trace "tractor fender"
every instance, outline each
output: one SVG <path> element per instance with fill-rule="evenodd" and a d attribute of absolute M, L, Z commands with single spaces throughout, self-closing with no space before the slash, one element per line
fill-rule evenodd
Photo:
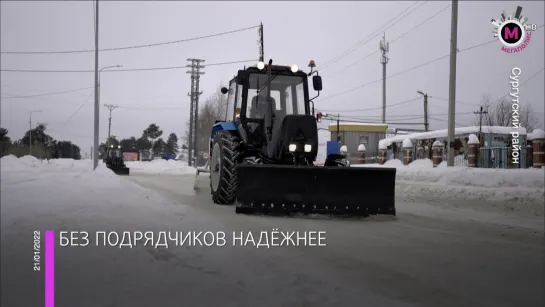
<path fill-rule="evenodd" d="M 237 131 L 237 125 L 233 122 L 228 122 L 216 121 L 212 128 L 209 144 L 209 156 L 210 158 L 212 154 L 212 150 L 215 136 L 219 131 Z"/>

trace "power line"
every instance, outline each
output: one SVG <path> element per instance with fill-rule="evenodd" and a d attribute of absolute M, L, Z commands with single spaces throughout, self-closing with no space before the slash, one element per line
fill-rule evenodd
<path fill-rule="evenodd" d="M 543 68 L 537 72 L 520 84 L 519 83 L 519 87 L 523 86 L 525 84 L 540 74 L 545 70 L 545 67 Z M 505 97 L 506 96 L 510 95 L 511 92 L 509 91 L 504 95 L 498 98 L 497 100 L 499 100 Z"/>
<path fill-rule="evenodd" d="M 388 43 L 392 44 L 417 28 L 428 22 L 435 17 L 450 7 L 452 5 L 449 5 L 437 12 L 433 15 L 425 20 L 414 27 L 410 29 L 393 40 Z M 349 65 L 346 66 L 334 74 L 333 76 L 338 74 L 354 66 L 380 51 L 379 49 L 378 49 L 363 57 Z"/>
<path fill-rule="evenodd" d="M 5 72 L 11 72 L 32 73 L 90 73 L 94 73 L 94 70 L 20 70 L 0 69 L 0 71 Z M 173 66 L 169 67 L 163 67 L 145 68 L 123 69 L 108 70 L 104 70 L 103 73 L 119 72 L 142 71 L 170 70 L 177 69 L 183 69 L 188 68 L 185 66 Z M 257 60 L 246 60 L 226 62 L 208 64 L 204 66 L 217 66 L 235 64 L 251 62 L 257 62 Z"/>
<path fill-rule="evenodd" d="M 89 87 L 81 88 L 70 90 L 58 92 L 54 92 L 41 94 L 32 95 L 22 96 L 15 96 L 1 97 L 0 100 L 13 99 L 31 98 L 44 96 L 61 94 L 79 91 L 83 90 L 88 89 L 94 88 L 94 85 L 93 87 Z"/>
<path fill-rule="evenodd" d="M 356 112 L 372 110 L 380 109 L 384 108 L 382 106 L 380 107 L 370 108 L 366 109 L 362 109 L 342 110 L 336 110 L 336 111 L 324 109 L 320 109 L 320 111 L 329 112 Z M 408 103 L 422 99 L 419 97 L 404 101 L 398 103 L 387 105 L 386 106 L 386 107 L 390 107 Z"/>
<path fill-rule="evenodd" d="M 87 99 L 84 102 L 64 123 L 65 124 L 69 122 L 75 115 L 79 113 L 79 112 L 88 101 L 93 97 L 94 91 L 92 91 L 89 95 Z"/>
<path fill-rule="evenodd" d="M 184 39 L 179 40 L 156 43 L 140 45 L 120 47 L 113 48 L 99 49 L 100 52 L 113 51 L 142 48 L 160 46 L 164 45 L 180 43 L 197 40 L 220 36 L 235 33 L 244 31 L 252 29 L 259 27 L 259 25 L 256 26 L 248 27 L 234 30 L 202 36 Z M 23 54 L 27 55 L 34 54 L 59 54 L 82 53 L 86 53 L 95 52 L 95 49 L 88 49 L 86 50 L 55 51 L 10 51 L 0 52 L 2 54 L 17 54 L 21 55 Z M 95 13 L 95 19 L 96 17 L 96 11 Z"/>
<path fill-rule="evenodd" d="M 376 30 L 369 36 L 364 39 L 359 41 L 347 50 L 346 50 L 340 55 L 326 62 L 320 69 L 323 70 L 331 64 L 337 61 L 351 53 L 360 47 L 366 44 L 386 30 L 388 29 L 412 13 L 417 9 L 424 5 L 428 1 L 426 0 L 422 4 L 411 11 L 406 13 L 411 7 L 415 5 L 418 1 L 413 2 L 412 4 L 400 13 L 380 27 Z M 385 28 L 384 27 L 394 20 L 405 13 L 406 14 L 389 26 Z"/>
<path fill-rule="evenodd" d="M 523 82 L 519 84 L 519 87 L 523 86 L 525 84 L 537 76 L 545 70 L 545 67 L 543 68 L 531 76 Z M 479 106 L 482 104 L 478 103 L 470 103 L 468 102 L 456 101 L 456 103 L 470 105 Z M 446 98 L 445 98 L 434 96 L 430 96 L 430 98 L 438 100 L 446 101 L 450 101 Z M 510 92 L 507 93 L 497 99 L 498 100 L 499 100 L 510 94 Z"/>
<path fill-rule="evenodd" d="M 476 106 L 476 105 L 478 106 L 481 104 L 477 103 L 472 103 L 468 102 L 456 101 L 456 103 L 461 104 Z M 433 96 L 430 96 L 429 98 L 439 100 L 448 102 L 449 100 L 450 99 Z"/>
<path fill-rule="evenodd" d="M 449 5 L 445 7 L 428 18 L 414 27 L 402 34 L 390 42 L 391 43 L 393 43 L 398 40 L 402 38 L 406 35 L 414 30 L 419 27 L 426 23 L 441 13 L 450 7 L 451 7 L 450 3 Z"/>
<path fill-rule="evenodd" d="M 431 119 L 438 121 L 444 122 L 448 122 L 448 120 L 436 118 L 434 117 L 428 117 Z M 463 125 L 456 122 L 455 123 L 456 125 L 462 127 L 464 127 L 468 125 Z"/>
<path fill-rule="evenodd" d="M 450 56 L 450 54 L 446 54 L 446 55 L 439 57 L 435 59 L 415 66 L 405 70 L 392 75 L 386 77 L 386 79 L 390 78 L 395 77 L 413 70 L 441 60 Z M 375 83 L 381 82 L 383 78 L 381 78 L 355 87 L 351 89 L 321 99 L 321 101 L 333 98 L 356 90 Z M 459 50 L 458 53 L 473 49 L 479 47 L 495 42 L 497 42 L 497 39 L 493 39 L 493 40 L 476 45 L 463 49 Z"/>

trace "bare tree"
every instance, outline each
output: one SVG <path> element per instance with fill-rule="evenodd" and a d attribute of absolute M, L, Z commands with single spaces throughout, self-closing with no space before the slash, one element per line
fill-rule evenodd
<path fill-rule="evenodd" d="M 498 101 L 492 102 L 489 96 L 483 96 L 481 103 L 484 110 L 488 112 L 487 114 L 483 114 L 483 126 L 497 126 L 510 127 L 513 123 L 513 116 L 512 101 L 504 97 Z M 521 104 L 519 106 L 519 111 L 518 118 L 520 125 L 530 132 L 534 129 L 540 126 L 540 122 L 533 111 L 532 106 L 528 103 Z M 479 125 L 479 114 L 476 114 L 475 125 Z"/>
<path fill-rule="evenodd" d="M 196 152 L 206 151 L 208 150 L 211 131 L 212 127 L 215 123 L 216 120 L 224 120 L 227 107 L 227 95 L 221 93 L 221 89 L 224 85 L 220 84 L 217 88 L 215 93 L 206 99 L 199 107 L 199 116 L 197 124 L 197 145 Z M 186 125 L 186 131 L 184 137 L 182 137 L 183 143 L 187 145 L 189 137 L 189 121 Z"/>

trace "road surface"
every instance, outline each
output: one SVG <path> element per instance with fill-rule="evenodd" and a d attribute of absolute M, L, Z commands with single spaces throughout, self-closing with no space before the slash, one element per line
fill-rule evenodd
<path fill-rule="evenodd" d="M 333 218 L 272 217 L 236 215 L 232 206 L 219 206 L 212 203 L 208 186 L 208 174 L 201 174 L 197 180 L 198 194 L 192 191 L 193 178 L 189 176 L 164 176 L 134 175 L 129 178 L 142 186 L 157 191 L 165 197 L 190 206 L 193 215 L 206 222 L 209 228 L 219 227 L 226 231 L 252 230 L 258 231 L 276 228 L 288 230 L 318 230 L 327 232 L 327 247 L 301 248 L 276 248 L 237 254 L 240 258 L 230 260 L 234 263 L 243 263 L 253 271 L 232 273 L 239 276 L 233 283 L 245 285 L 243 291 L 263 293 L 262 300 L 256 299 L 253 303 L 274 302 L 274 306 L 351 306 L 364 304 L 373 306 L 543 306 L 543 220 L 523 219 L 510 220 L 498 215 L 437 210 L 430 206 L 398 202 L 398 217 L 341 220 Z M 240 303 L 251 305 L 252 300 L 240 295 Z M 224 297 L 227 301 L 236 300 L 237 295 Z M 229 271 L 230 261 L 226 261 L 224 269 Z"/>
<path fill-rule="evenodd" d="M 112 247 L 57 248 L 55 272 L 55 307 L 225 306 L 248 307 L 394 306 L 445 307 L 485 306 L 502 307 L 543 307 L 543 218 L 510 218 L 497 215 L 440 209 L 424 204 L 413 204 L 397 200 L 398 218 L 387 217 L 363 219 L 344 219 L 321 217 L 280 217 L 236 215 L 232 206 L 221 206 L 211 203 L 206 173 L 197 179 L 198 193 L 193 192 L 194 175 L 150 175 L 134 173 L 124 179 L 154 191 L 171 202 L 152 208 L 130 207 L 116 208 L 113 202 L 111 214 L 80 217 L 96 219 L 95 230 L 79 223 L 76 208 L 69 219 L 62 219 L 52 212 L 40 218 L 60 221 L 56 229 L 96 231 L 138 231 L 154 230 L 248 232 L 271 231 L 274 227 L 284 231 L 326 231 L 326 246 L 257 248 L 236 246 L 158 248 L 138 246 L 133 249 Z M 2 234 L 2 307 L 43 306 L 43 295 L 35 289 L 43 289 L 43 276 L 32 272 L 31 230 L 15 224 L 10 226 L 10 234 L 22 234 L 18 238 Z M 45 227 L 37 222 L 35 228 Z"/>

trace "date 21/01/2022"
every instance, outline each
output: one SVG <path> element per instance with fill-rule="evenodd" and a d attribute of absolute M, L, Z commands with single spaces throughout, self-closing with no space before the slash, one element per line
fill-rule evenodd
<path fill-rule="evenodd" d="M 34 231 L 34 247 L 33 251 L 34 267 L 34 271 L 40 271 L 41 269 L 40 262 L 41 264 L 41 257 L 40 253 L 41 249 L 41 237 L 40 239 L 41 234 L 40 231 Z"/>

